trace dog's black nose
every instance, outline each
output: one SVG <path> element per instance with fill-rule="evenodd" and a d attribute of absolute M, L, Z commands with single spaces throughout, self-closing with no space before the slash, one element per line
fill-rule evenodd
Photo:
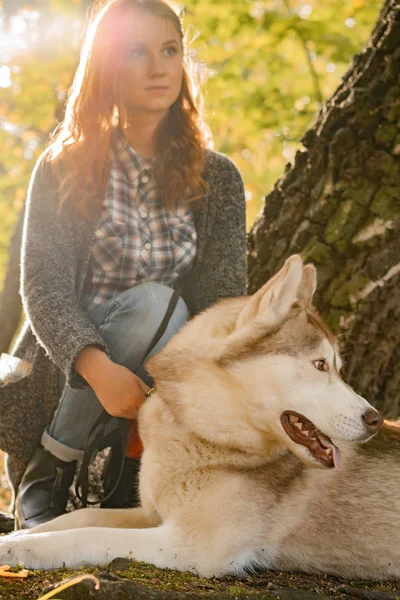
<path fill-rule="evenodd" d="M 376 433 L 383 423 L 383 419 L 379 412 L 372 408 L 370 408 L 364 413 L 362 417 L 369 432 L 372 433 Z"/>

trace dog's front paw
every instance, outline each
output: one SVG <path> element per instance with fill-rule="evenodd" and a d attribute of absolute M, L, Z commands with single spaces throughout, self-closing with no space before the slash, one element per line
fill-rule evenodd
<path fill-rule="evenodd" d="M 17 547 L 15 542 L 17 538 L 21 539 L 21 536 L 15 536 L 12 534 L 5 536 L 0 537 L 0 564 L 5 565 L 16 566 L 20 561 L 20 559 L 17 559 Z"/>
<path fill-rule="evenodd" d="M 32 538 L 23 532 L 16 532 L 15 534 L 11 534 L 0 538 L 0 564 L 5 565 L 16 566 L 20 563 L 29 568 L 36 568 L 40 565 L 37 564 L 37 558 L 34 546 L 32 543 Z"/>

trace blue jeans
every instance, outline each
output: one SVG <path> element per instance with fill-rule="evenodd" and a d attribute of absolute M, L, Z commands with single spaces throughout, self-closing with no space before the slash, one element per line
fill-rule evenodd
<path fill-rule="evenodd" d="M 90 318 L 97 327 L 108 348 L 113 361 L 126 367 L 143 379 L 149 385 L 153 384 L 142 363 L 146 357 L 147 351 L 166 312 L 173 290 L 161 284 L 151 282 L 136 285 L 98 306 L 89 307 L 88 312 Z M 82 459 L 88 436 L 93 426 L 103 409 L 93 390 L 89 387 L 85 389 L 73 389 L 65 383 L 65 378 L 62 373 L 60 380 L 62 393 L 58 407 L 51 423 L 42 435 L 42 444 L 45 449 L 61 460 L 69 462 Z M 159 351 L 187 320 L 188 312 L 185 302 L 180 297 L 166 330 L 149 357 Z M 113 418 L 107 431 L 117 427 L 117 419 Z"/>

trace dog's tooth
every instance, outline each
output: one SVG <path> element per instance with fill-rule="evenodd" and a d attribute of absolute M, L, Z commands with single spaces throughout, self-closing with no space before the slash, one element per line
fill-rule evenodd
<path fill-rule="evenodd" d="M 332 450 L 331 448 L 327 448 L 325 451 L 327 455 L 328 455 L 332 454 Z"/>
<path fill-rule="evenodd" d="M 307 437 L 309 436 L 309 431 L 307 430 L 303 430 L 303 434 Z"/>
<path fill-rule="evenodd" d="M 291 422 L 293 423 L 297 423 L 299 419 L 298 417 L 294 415 L 290 415 L 289 417 Z"/>
<path fill-rule="evenodd" d="M 302 430 L 302 426 L 301 422 L 295 422 L 294 424 L 298 429 Z"/>

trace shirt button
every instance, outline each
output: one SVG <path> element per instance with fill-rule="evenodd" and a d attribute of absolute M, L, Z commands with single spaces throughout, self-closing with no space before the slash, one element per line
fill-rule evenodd
<path fill-rule="evenodd" d="M 149 250 L 150 248 L 151 250 L 151 244 L 152 243 L 148 242 L 144 244 L 144 248 Z"/>
<path fill-rule="evenodd" d="M 147 216 L 147 211 L 143 210 L 140 211 L 140 215 L 144 220 Z"/>
<path fill-rule="evenodd" d="M 146 175 L 145 174 L 142 178 L 142 182 L 145 183 L 147 183 L 149 181 L 149 177 Z"/>
<path fill-rule="evenodd" d="M 197 236 L 195 232 L 194 231 L 191 235 L 192 240 L 196 240 Z"/>

